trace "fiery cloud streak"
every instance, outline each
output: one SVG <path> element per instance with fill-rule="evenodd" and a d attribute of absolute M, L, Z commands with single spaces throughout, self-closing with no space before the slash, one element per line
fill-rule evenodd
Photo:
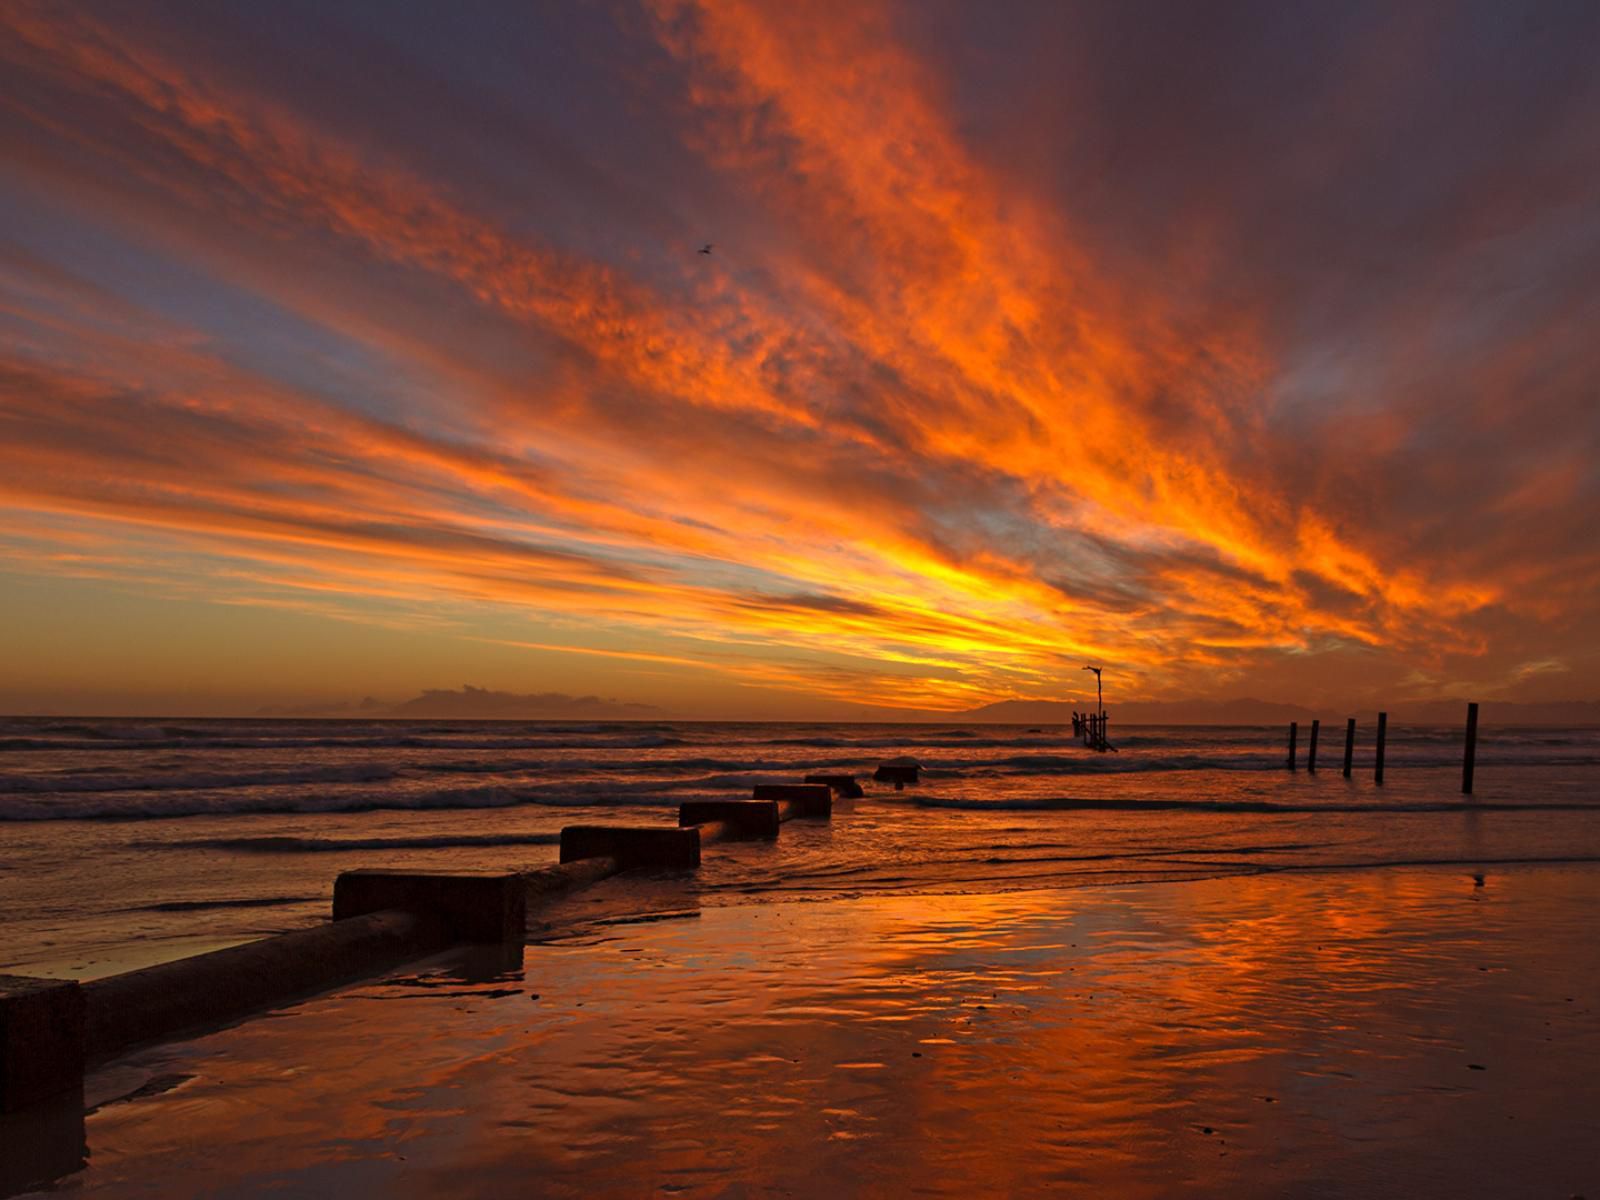
<path fill-rule="evenodd" d="M 16 570 L 109 578 L 244 603 L 371 617 L 376 602 L 473 635 L 472 605 L 534 615 L 573 637 L 500 640 L 720 674 L 730 681 L 872 703 L 954 708 L 1011 695 L 1059 695 L 1084 657 L 1115 661 L 1131 691 L 1153 694 L 1270 677 L 1317 656 L 1338 675 L 1375 660 L 1391 673 L 1436 671 L 1489 655 L 1546 660 L 1504 633 L 1507 615 L 1539 607 L 1573 620 L 1586 601 L 1557 604 L 1516 584 L 1547 573 L 1532 559 L 1489 574 L 1470 555 L 1418 553 L 1342 498 L 1370 481 L 1360 467 L 1308 489 L 1294 476 L 1309 434 L 1284 418 L 1278 392 L 1293 367 L 1267 313 L 1239 304 L 1200 306 L 1117 276 L 1090 229 L 972 148 L 937 67 L 910 47 L 903 10 L 661 1 L 621 22 L 616 36 L 642 41 L 674 104 L 661 120 L 704 178 L 740 200 L 738 244 L 705 258 L 648 244 L 654 225 L 602 248 L 510 220 L 499 204 L 392 141 L 366 140 L 149 30 L 19 2 L 0 12 L 12 88 L 4 147 L 31 205 L 180 267 L 203 298 L 240 297 L 334 366 L 324 374 L 275 361 L 273 345 L 124 274 L 0 246 L 5 355 L 0 364 L 0 496 L 17 520 L 3 550 Z M 1489 500 L 1503 512 L 1594 494 L 1593 460 L 1574 459 L 1565 475 L 1511 474 Z M 1592 582 L 1596 556 L 1561 548 L 1552 557 Z"/>

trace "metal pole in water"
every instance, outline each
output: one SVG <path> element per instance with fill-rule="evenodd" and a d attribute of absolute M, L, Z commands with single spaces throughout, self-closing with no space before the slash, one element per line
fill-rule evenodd
<path fill-rule="evenodd" d="M 1464 755 L 1462 793 L 1472 795 L 1475 764 L 1475 749 L 1477 732 L 1478 706 L 1477 702 L 1469 702 L 1468 706 Z"/>
<path fill-rule="evenodd" d="M 1387 712 L 1379 712 L 1376 739 L 1376 752 L 1374 780 L 1376 784 L 1381 786 L 1383 782 L 1387 716 Z"/>
<path fill-rule="evenodd" d="M 1311 774 L 1316 772 L 1316 758 L 1320 725 L 1320 719 L 1313 719 L 1308 747 L 1308 756 L 1307 769 Z"/>
<path fill-rule="evenodd" d="M 1098 668 L 1095 673 L 1097 678 L 1097 704 L 1099 712 L 1098 719 L 1098 734 L 1099 738 L 1098 747 L 1101 751 L 1105 749 L 1105 716 L 1103 704 L 1103 688 L 1102 671 Z"/>
<path fill-rule="evenodd" d="M 1347 779 L 1351 777 L 1354 738 L 1356 723 L 1355 718 L 1348 718 L 1343 765 L 1343 777 Z"/>

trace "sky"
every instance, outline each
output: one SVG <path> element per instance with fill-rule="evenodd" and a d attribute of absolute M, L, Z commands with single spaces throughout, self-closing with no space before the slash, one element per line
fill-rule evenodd
<path fill-rule="evenodd" d="M 1579 700 L 1600 694 L 1600 6 L 1572 4 L 821 3 L 655 0 L 533 5 L 257 2 L 52 4 L 0 1 L 0 712 L 224 714 L 345 704 L 461 687 L 590 696 L 702 717 L 827 718 L 873 706 L 957 711 L 1001 699 L 1081 699 L 1087 663 L 1104 664 L 1109 695 L 1138 699 L 1247 695 L 1304 705 L 1428 698 Z"/>

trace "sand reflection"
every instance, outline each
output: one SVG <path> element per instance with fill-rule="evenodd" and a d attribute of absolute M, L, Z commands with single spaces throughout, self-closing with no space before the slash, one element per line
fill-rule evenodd
<path fill-rule="evenodd" d="M 1239 878 L 1175 885 L 722 907 L 648 924 L 590 926 L 577 938 L 532 947 L 523 973 L 477 980 L 426 974 L 389 980 L 149 1056 L 134 1068 L 195 1074 L 182 1088 L 92 1115 L 87 1190 L 177 1193 L 378 1189 L 388 1194 L 826 1195 L 1029 1194 L 1073 1184 L 1133 1197 L 1193 1189 L 1224 1195 L 1383 1195 L 1471 1187 L 1477 1192 L 1570 1194 L 1594 1183 L 1600 1090 L 1588 1066 L 1600 1045 L 1593 1002 L 1600 958 L 1587 923 L 1600 894 L 1600 872 L 1549 868 L 1491 876 L 1481 888 L 1460 872 L 1414 870 Z"/>

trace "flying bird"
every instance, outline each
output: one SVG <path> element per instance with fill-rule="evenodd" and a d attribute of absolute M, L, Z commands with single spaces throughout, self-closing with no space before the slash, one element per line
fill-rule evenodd
<path fill-rule="evenodd" d="M 710 255 L 712 252 L 714 243 L 707 243 L 697 252 L 704 255 Z"/>

